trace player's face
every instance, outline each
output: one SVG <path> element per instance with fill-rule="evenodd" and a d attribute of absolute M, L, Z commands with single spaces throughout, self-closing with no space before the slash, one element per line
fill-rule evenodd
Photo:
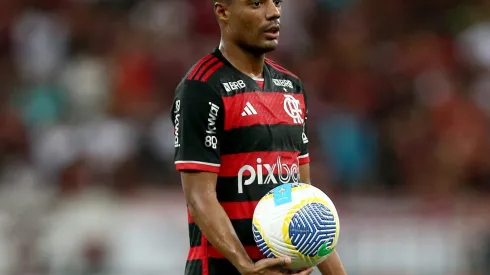
<path fill-rule="evenodd" d="M 281 4 L 282 0 L 235 0 L 229 8 L 228 29 L 234 40 L 242 47 L 254 52 L 265 53 L 274 50 L 278 45 L 281 10 Z"/>

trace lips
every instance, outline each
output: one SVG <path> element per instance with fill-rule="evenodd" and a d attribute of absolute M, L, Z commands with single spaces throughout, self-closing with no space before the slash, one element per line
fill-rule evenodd
<path fill-rule="evenodd" d="M 280 27 L 278 26 L 272 26 L 265 30 L 266 33 L 276 33 L 280 31 Z"/>
<path fill-rule="evenodd" d="M 269 38 L 273 39 L 277 39 L 279 36 L 280 27 L 278 26 L 274 26 L 267 28 L 264 32 Z"/>

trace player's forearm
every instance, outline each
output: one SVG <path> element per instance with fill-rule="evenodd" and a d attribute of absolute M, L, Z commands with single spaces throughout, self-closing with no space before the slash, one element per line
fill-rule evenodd
<path fill-rule="evenodd" d="M 222 207 L 217 200 L 215 194 L 200 194 L 187 199 L 190 213 L 195 222 L 199 227 L 204 235 L 210 243 L 220 251 L 238 270 L 242 270 L 250 265 L 254 265 L 238 238 L 229 218 Z"/>
<path fill-rule="evenodd" d="M 331 253 L 327 258 L 326 260 L 321 263 L 317 266 L 320 271 L 323 275 L 345 275 L 347 274 L 342 264 L 340 257 L 336 251 L 335 250 L 331 252 Z"/>

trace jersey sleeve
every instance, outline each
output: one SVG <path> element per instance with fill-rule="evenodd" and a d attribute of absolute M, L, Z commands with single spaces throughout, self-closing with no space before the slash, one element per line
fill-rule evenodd
<path fill-rule="evenodd" d="M 224 105 L 220 95 L 206 83 L 194 81 L 187 81 L 178 86 L 176 91 L 171 114 L 174 130 L 174 140 L 175 152 L 174 159 L 177 171 L 191 170 L 218 173 L 221 164 L 220 153 L 220 143 L 224 125 Z"/>
<path fill-rule="evenodd" d="M 302 89 L 302 93 L 304 98 L 305 106 L 305 116 L 303 126 L 302 141 L 300 154 L 298 157 L 298 161 L 300 165 L 309 163 L 310 161 L 308 146 L 309 141 L 308 140 L 308 127 L 307 123 L 308 117 L 308 110 L 307 97 L 303 87 Z"/>

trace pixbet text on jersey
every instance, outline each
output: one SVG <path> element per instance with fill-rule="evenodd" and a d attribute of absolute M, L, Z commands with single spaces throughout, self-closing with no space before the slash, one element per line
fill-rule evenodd
<path fill-rule="evenodd" d="M 281 158 L 282 157 L 278 156 L 276 162 L 272 164 L 262 163 L 262 158 L 257 158 L 255 167 L 251 165 L 246 165 L 242 166 L 238 172 L 238 193 L 243 193 L 243 188 L 254 183 L 257 179 L 257 184 L 261 185 L 264 184 L 269 184 L 288 183 L 299 182 L 299 168 L 297 162 L 290 165 L 281 162 Z M 244 180 L 244 178 L 247 174 L 251 174 L 249 178 Z M 264 175 L 264 168 L 266 173 Z"/>

